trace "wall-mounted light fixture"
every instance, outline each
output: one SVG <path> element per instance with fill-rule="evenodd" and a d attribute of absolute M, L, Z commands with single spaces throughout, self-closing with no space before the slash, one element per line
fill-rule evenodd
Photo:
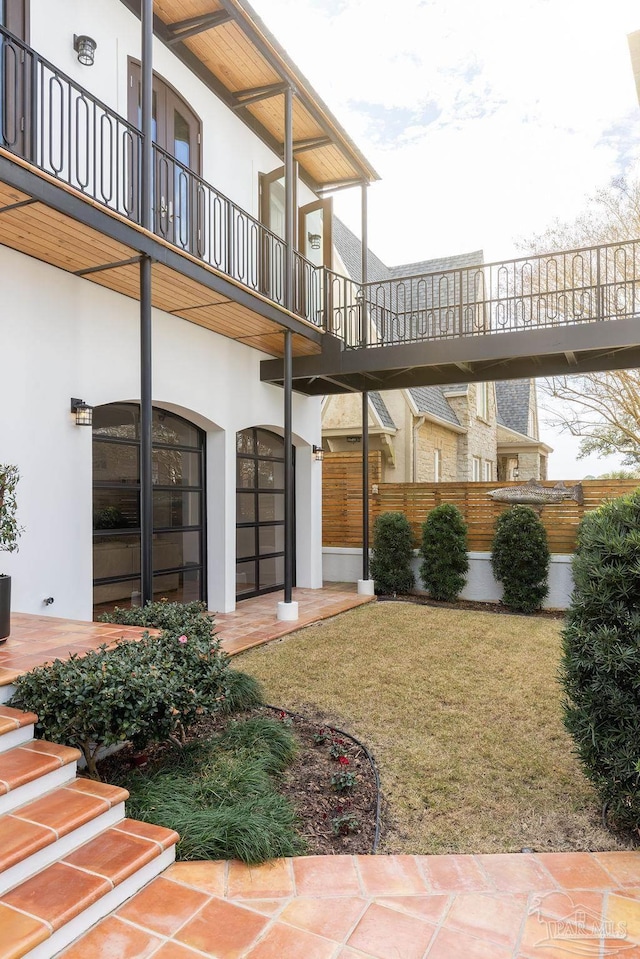
<path fill-rule="evenodd" d="M 322 447 L 314 444 L 312 448 L 312 451 L 316 461 L 320 462 L 323 461 L 324 453 Z"/>
<path fill-rule="evenodd" d="M 73 47 L 78 56 L 79 63 L 86 66 L 91 66 L 94 64 L 95 52 L 97 45 L 96 41 L 87 35 L 74 35 Z"/>
<path fill-rule="evenodd" d="M 346 441 L 351 444 L 356 444 L 361 442 L 361 437 L 359 436 L 346 436 Z"/>
<path fill-rule="evenodd" d="M 321 234 L 316 234 L 308 233 L 308 238 L 309 244 L 311 249 L 315 250 L 319 250 L 321 247 Z"/>
<path fill-rule="evenodd" d="M 513 480 L 516 481 L 519 479 L 519 471 L 518 467 L 515 467 L 512 472 Z"/>
<path fill-rule="evenodd" d="M 75 415 L 76 420 L 75 421 L 77 426 L 92 426 L 92 417 L 93 407 L 87 404 L 83 400 L 76 398 L 71 398 L 70 405 L 71 413 Z"/>

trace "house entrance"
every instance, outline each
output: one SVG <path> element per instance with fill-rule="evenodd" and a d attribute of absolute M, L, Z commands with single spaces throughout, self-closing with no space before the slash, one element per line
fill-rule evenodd
<path fill-rule="evenodd" d="M 94 616 L 117 605 L 126 607 L 140 603 L 140 563 L 141 541 L 140 516 L 140 407 L 136 404 L 112 404 L 94 408 L 93 417 L 93 539 Z M 170 412 L 154 407 L 152 424 L 153 486 L 153 598 L 182 602 L 205 600 L 205 566 L 204 433 L 190 422 Z"/>
<path fill-rule="evenodd" d="M 237 433 L 236 596 L 242 599 L 284 588 L 284 554 L 285 548 L 284 507 L 284 482 L 285 458 L 283 438 L 267 430 L 252 428 Z"/>

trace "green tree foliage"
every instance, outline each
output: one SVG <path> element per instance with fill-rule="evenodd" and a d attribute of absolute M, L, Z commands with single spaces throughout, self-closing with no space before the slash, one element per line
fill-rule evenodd
<path fill-rule="evenodd" d="M 420 568 L 420 576 L 425 587 L 434 599 L 446 601 L 455 601 L 464 586 L 469 565 L 467 554 L 467 527 L 461 512 L 455 505 L 445 503 L 431 510 L 422 528 L 422 538 L 420 552 L 423 559 Z"/>
<path fill-rule="evenodd" d="M 548 592 L 547 577 L 550 557 L 545 528 L 536 512 L 530 506 L 516 505 L 501 513 L 498 518 L 492 546 L 491 563 L 495 577 L 503 586 L 503 603 L 515 611 L 529 613 L 539 609 Z"/>
<path fill-rule="evenodd" d="M 17 484 L 20 478 L 18 468 L 13 465 L 6 465 L 0 464 L 0 551 L 13 552 L 18 550 L 18 539 L 23 530 L 18 524 L 16 516 L 17 507 L 16 492 Z"/>
<path fill-rule="evenodd" d="M 413 535 L 409 521 L 404 514 L 397 512 L 385 512 L 377 518 L 374 528 L 374 535 L 371 565 L 371 574 L 374 580 L 376 592 L 380 594 L 406 593 L 414 586 L 415 580 L 411 567 L 411 562 L 413 555 Z"/>
<path fill-rule="evenodd" d="M 574 590 L 563 633 L 563 658 L 561 678 L 565 693 L 565 725 L 572 736 L 586 773 L 597 789 L 603 803 L 607 803 L 611 819 L 621 826 L 637 829 L 640 824 L 640 495 L 639 491 L 606 503 L 584 517 L 579 531 L 577 548 L 573 563 Z"/>

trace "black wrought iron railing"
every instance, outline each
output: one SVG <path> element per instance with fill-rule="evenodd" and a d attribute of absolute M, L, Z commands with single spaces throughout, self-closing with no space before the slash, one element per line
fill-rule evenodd
<path fill-rule="evenodd" d="M 327 318 L 327 329 L 342 340 L 346 348 L 372 347 L 551 328 L 574 324 L 594 323 L 632 317 L 640 315 L 640 240 L 630 240 L 587 248 L 539 255 L 416 276 L 373 281 L 362 286 L 332 274 L 328 281 L 332 293 Z"/>

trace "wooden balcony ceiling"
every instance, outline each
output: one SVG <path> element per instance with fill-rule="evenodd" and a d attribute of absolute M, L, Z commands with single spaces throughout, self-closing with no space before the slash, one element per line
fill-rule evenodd
<path fill-rule="evenodd" d="M 248 112 L 282 152 L 284 140 L 284 95 L 274 91 L 285 82 L 293 84 L 295 92 L 293 118 L 294 153 L 300 165 L 317 187 L 353 181 L 370 182 L 379 179 L 378 175 L 257 15 L 244 0 L 154 0 L 154 12 L 166 27 L 165 36 L 178 46 L 183 46 L 202 63 L 224 89 L 237 109 Z M 206 16 L 220 15 L 207 29 Z M 198 28 L 197 18 L 204 18 Z M 240 106 L 243 100 L 247 100 L 247 106 Z"/>
<path fill-rule="evenodd" d="M 0 182 L 0 243 L 37 259 L 137 300 L 140 296 L 139 264 L 126 262 L 136 258 L 137 250 L 59 212 L 13 187 Z M 153 262 L 152 285 L 153 305 L 169 313 L 276 357 L 283 356 L 283 327 L 161 263 Z M 292 341 L 294 357 L 317 353 L 320 348 L 316 343 L 294 333 Z M 214 271 L 204 263 L 203 268 Z"/>

